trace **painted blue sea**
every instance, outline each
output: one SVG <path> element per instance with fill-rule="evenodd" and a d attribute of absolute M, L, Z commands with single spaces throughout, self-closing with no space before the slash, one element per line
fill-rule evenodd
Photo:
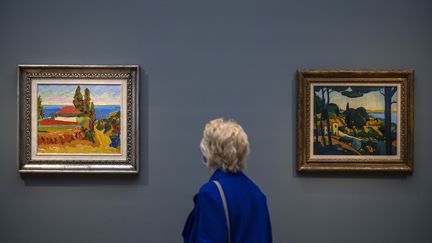
<path fill-rule="evenodd" d="M 116 105 L 107 105 L 105 106 L 95 106 L 96 119 L 99 120 L 99 119 L 107 117 L 111 112 L 115 112 L 120 111 L 120 106 Z M 43 106 L 44 108 L 44 118 L 48 118 L 50 114 L 58 112 L 63 106 L 59 105 L 61 106 L 53 105 L 55 106 Z"/>
<path fill-rule="evenodd" d="M 369 115 L 375 118 L 380 119 L 384 119 L 385 117 L 384 118 L 384 113 L 369 113 Z M 397 113 L 391 113 L 391 122 L 397 124 Z"/>

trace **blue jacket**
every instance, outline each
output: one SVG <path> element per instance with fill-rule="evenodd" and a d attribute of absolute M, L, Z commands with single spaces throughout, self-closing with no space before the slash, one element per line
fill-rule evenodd
<path fill-rule="evenodd" d="M 222 200 L 219 192 L 212 180 L 216 180 L 222 185 L 226 198 L 230 215 L 231 233 L 231 243 L 268 243 L 272 242 L 271 224 L 265 196 L 260 190 L 245 174 L 241 172 L 233 174 L 217 170 L 211 177 L 209 181 L 202 186 L 194 198 L 195 207 L 189 216 L 184 227 L 183 236 L 185 243 L 227 243 L 228 232 Z"/>

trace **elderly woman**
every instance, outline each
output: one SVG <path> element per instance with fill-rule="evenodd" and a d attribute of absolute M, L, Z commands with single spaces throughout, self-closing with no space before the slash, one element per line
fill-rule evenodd
<path fill-rule="evenodd" d="M 206 124 L 200 146 L 203 156 L 203 162 L 213 174 L 208 182 L 204 184 L 194 198 L 195 207 L 189 216 L 184 227 L 183 234 L 184 242 L 203 243 L 263 243 L 272 242 L 271 225 L 265 196 L 254 182 L 241 171 L 246 167 L 245 161 L 249 152 L 249 142 L 246 134 L 240 125 L 231 120 L 215 119 Z"/>

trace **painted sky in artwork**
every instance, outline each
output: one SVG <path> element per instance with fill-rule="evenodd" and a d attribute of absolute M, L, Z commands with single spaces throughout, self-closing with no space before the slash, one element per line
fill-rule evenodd
<path fill-rule="evenodd" d="M 373 91 L 363 95 L 362 97 L 354 98 L 349 98 L 343 95 L 339 92 L 330 92 L 330 102 L 338 105 L 341 109 L 345 109 L 348 101 L 350 108 L 354 108 L 363 107 L 367 110 L 376 111 L 384 111 L 384 96 L 378 91 Z M 397 104 L 393 102 L 392 107 L 392 112 L 397 112 Z M 397 97 L 398 95 L 397 90 L 392 99 L 392 101 L 397 101 Z M 321 92 L 315 92 L 318 97 L 321 97 Z M 380 90 L 384 93 L 384 88 Z"/>
<path fill-rule="evenodd" d="M 71 105 L 72 103 L 77 85 L 75 84 L 37 84 L 37 90 L 38 96 L 41 96 L 42 100 L 42 105 Z M 119 105 L 121 102 L 121 85 L 117 84 L 111 85 L 102 84 L 104 85 L 95 84 L 97 85 L 80 85 L 81 91 L 84 97 L 84 91 L 87 87 L 90 91 L 90 96 L 92 101 L 96 105 Z"/>

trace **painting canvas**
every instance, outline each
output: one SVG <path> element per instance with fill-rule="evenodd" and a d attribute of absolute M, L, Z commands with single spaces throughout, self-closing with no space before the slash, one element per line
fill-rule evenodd
<path fill-rule="evenodd" d="M 349 85 L 345 84 L 340 86 L 313 86 L 313 139 L 314 137 L 313 151 L 314 155 L 361 155 L 365 156 L 376 155 L 398 155 L 398 113 L 398 86 L 366 86 L 353 84 Z"/>
<path fill-rule="evenodd" d="M 86 66 L 74 65 L 19 65 L 19 101 L 20 107 L 19 118 L 20 122 L 19 171 L 36 173 L 41 172 L 116 173 L 138 173 L 139 142 L 138 138 L 139 92 L 138 86 L 139 74 L 139 67 L 132 65 L 115 66 L 95 65 Z"/>
<path fill-rule="evenodd" d="M 56 153 L 65 154 L 121 154 L 120 140 L 121 126 L 121 85 L 117 85 L 101 84 L 97 85 L 63 84 L 39 84 L 37 87 L 37 110 L 38 114 L 37 131 L 37 153 L 44 154 Z"/>
<path fill-rule="evenodd" d="M 412 148 L 413 132 L 413 71 L 352 71 L 345 71 L 307 70 L 298 72 L 297 117 L 297 168 L 299 172 L 335 171 L 378 172 L 398 172 L 411 173 L 413 156 Z"/>

